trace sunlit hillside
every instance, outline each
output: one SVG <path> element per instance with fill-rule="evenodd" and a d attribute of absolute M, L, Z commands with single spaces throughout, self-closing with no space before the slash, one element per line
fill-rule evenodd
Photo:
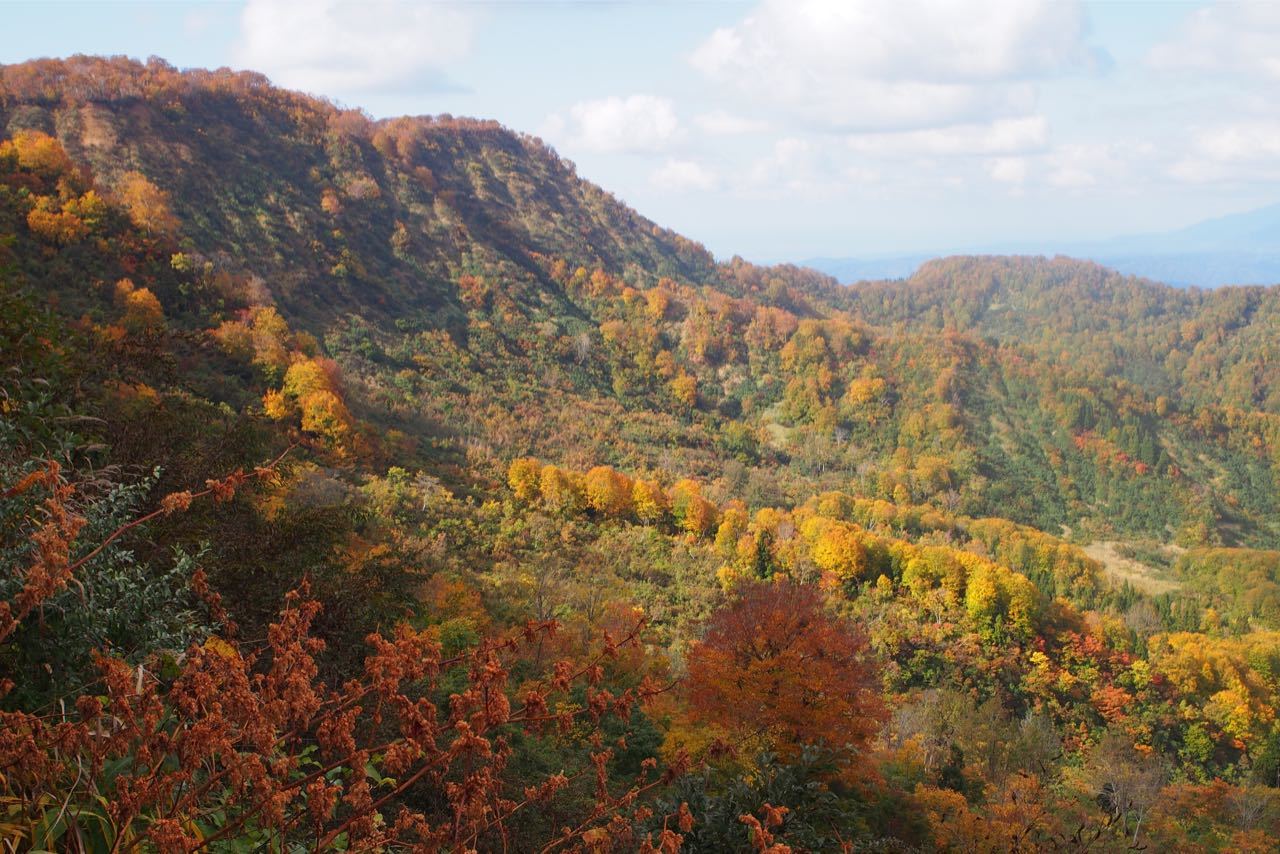
<path fill-rule="evenodd" d="M 1183 290 L 1059 257 L 956 257 L 930 261 L 908 279 L 843 286 L 815 270 L 726 260 L 633 211 L 541 141 L 489 121 L 443 117 L 384 120 L 273 86 L 261 75 L 78 56 L 0 66 L 0 833 L 14 850 L 881 851 L 1271 850 L 1280 822 L 1280 404 L 1278 288 Z"/>

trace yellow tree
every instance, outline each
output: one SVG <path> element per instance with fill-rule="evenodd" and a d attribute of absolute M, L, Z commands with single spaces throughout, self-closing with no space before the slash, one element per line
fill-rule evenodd
<path fill-rule="evenodd" d="M 282 390 L 287 395 L 299 400 L 308 395 L 320 391 L 337 392 L 335 379 L 336 367 L 318 358 L 301 358 L 291 364 L 286 373 Z"/>
<path fill-rule="evenodd" d="M 339 397 L 331 391 L 321 389 L 307 394 L 299 399 L 302 429 L 325 437 L 331 444 L 340 449 L 345 448 L 350 437 L 352 422 L 351 415 Z"/>
<path fill-rule="evenodd" d="M 572 473 L 548 464 L 543 467 L 540 473 L 539 489 L 542 499 L 549 509 L 568 514 L 577 513 L 583 509 L 584 503 L 581 487 L 576 476 Z"/>
<path fill-rule="evenodd" d="M 274 378 L 278 378 L 289 366 L 290 355 L 288 347 L 291 337 L 288 325 L 275 308 L 267 306 L 260 306 L 253 309 L 250 315 L 250 324 L 252 328 L 252 344 L 254 352 L 253 362 Z"/>
<path fill-rule="evenodd" d="M 686 409 L 691 410 L 696 407 L 698 399 L 697 379 L 689 374 L 682 372 L 671 382 L 671 389 L 674 399 Z"/>
<path fill-rule="evenodd" d="M 83 239 L 88 233 L 88 227 L 80 217 L 67 210 L 57 211 L 51 199 L 46 197 L 40 199 L 27 215 L 27 224 L 30 231 L 43 241 L 57 245 L 68 245 L 76 243 Z"/>
<path fill-rule="evenodd" d="M 73 170 L 73 164 L 59 140 L 39 131 L 23 130 L 15 134 L 12 140 L 0 143 L 0 158 L 11 153 L 15 155 L 19 166 L 23 169 L 47 179 L 55 179 Z"/>
<path fill-rule="evenodd" d="M 716 532 L 715 545 L 718 552 L 727 559 L 735 556 L 739 539 L 746 533 L 749 522 L 748 516 L 745 509 L 740 506 L 732 506 L 725 509 L 721 516 L 720 522 Z"/>
<path fill-rule="evenodd" d="M 659 484 L 655 480 L 638 479 L 634 482 L 632 497 L 637 518 L 646 526 L 660 522 L 668 511 L 669 507 L 669 500 Z"/>
<path fill-rule="evenodd" d="M 538 497 L 540 488 L 541 464 L 536 458 L 530 457 L 514 459 L 508 468 L 508 483 L 516 498 L 522 502 L 529 503 L 533 501 Z"/>
<path fill-rule="evenodd" d="M 811 557 L 820 570 L 828 577 L 829 581 L 839 584 L 862 579 L 869 570 L 869 560 L 867 548 L 863 538 L 852 526 L 820 517 L 816 517 L 806 522 L 802 532 L 811 545 Z"/>
<path fill-rule="evenodd" d="M 130 171 L 122 176 L 116 187 L 116 193 L 127 210 L 134 224 L 148 233 L 157 234 L 168 234 L 176 231 L 178 224 L 177 218 L 170 211 L 168 194 L 158 188 L 140 172 Z"/>
<path fill-rule="evenodd" d="M 264 398 L 264 409 L 271 418 L 285 418 L 291 413 L 293 403 L 300 410 L 302 429 L 325 438 L 335 449 L 346 452 L 349 448 L 354 426 L 354 419 L 339 394 L 336 363 L 319 357 L 296 357 L 285 374 L 283 385 L 278 394 L 268 393 Z"/>
<path fill-rule="evenodd" d="M 123 325 L 133 332 L 157 328 L 163 325 L 164 319 L 163 311 L 158 299 L 148 288 L 136 288 L 130 279 L 121 279 L 115 285 L 115 304 L 124 312 Z"/>
<path fill-rule="evenodd" d="M 281 421 L 289 417 L 292 408 L 288 399 L 283 393 L 275 390 L 269 390 L 264 394 L 263 401 L 264 413 L 273 420 Z"/>
<path fill-rule="evenodd" d="M 631 515 L 633 508 L 633 500 L 632 496 L 634 485 L 626 475 L 608 466 L 596 466 L 586 473 L 583 482 L 584 497 L 588 506 L 597 513 L 612 518 L 625 518 Z"/>
<path fill-rule="evenodd" d="M 702 497 L 700 484 L 690 479 L 683 479 L 673 485 L 670 493 L 672 510 L 678 525 L 684 530 L 700 537 L 709 535 L 716 524 L 716 509 L 714 504 Z"/>

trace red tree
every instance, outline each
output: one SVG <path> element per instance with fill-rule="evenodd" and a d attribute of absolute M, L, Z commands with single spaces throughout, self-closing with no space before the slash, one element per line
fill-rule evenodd
<path fill-rule="evenodd" d="M 704 639 L 692 649 L 689 659 L 690 702 L 696 719 L 726 727 L 743 737 L 764 736 L 784 755 L 794 755 L 802 745 L 822 743 L 843 755 L 852 772 L 860 770 L 859 756 L 874 736 L 885 716 L 876 667 L 868 656 L 866 637 L 860 630 L 826 611 L 817 588 L 785 582 L 751 584 L 732 602 L 715 612 Z"/>

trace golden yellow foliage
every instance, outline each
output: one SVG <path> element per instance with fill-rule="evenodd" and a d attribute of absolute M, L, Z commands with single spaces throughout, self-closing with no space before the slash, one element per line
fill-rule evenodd
<path fill-rule="evenodd" d="M 508 470 L 508 484 L 518 500 L 525 502 L 531 502 L 539 496 L 541 464 L 535 457 L 524 457 L 512 461 Z"/>
<path fill-rule="evenodd" d="M 637 516 L 645 525 L 657 523 L 662 520 L 669 508 L 669 500 L 659 484 L 654 480 L 637 479 L 634 483 L 632 496 L 633 504 Z"/>
<path fill-rule="evenodd" d="M 833 582 L 841 584 L 862 579 L 869 569 L 868 552 L 862 535 L 850 525 L 820 517 L 815 517 L 804 524 L 802 534 L 811 544 L 811 557 L 814 562 Z"/>
<path fill-rule="evenodd" d="M 671 382 L 671 391 L 674 399 L 684 407 L 691 409 L 696 406 L 698 399 L 698 392 L 697 381 L 695 377 L 686 373 L 681 373 Z"/>
<path fill-rule="evenodd" d="M 23 130 L 16 133 L 11 140 L 0 143 L 0 157 L 10 153 L 15 154 L 20 167 L 48 179 L 56 178 L 72 170 L 73 164 L 59 140 L 39 131 Z"/>
<path fill-rule="evenodd" d="M 245 322 L 231 320 L 224 321 L 211 333 L 228 355 L 246 362 L 251 361 L 255 355 L 253 332 Z"/>
<path fill-rule="evenodd" d="M 266 415 L 274 420 L 284 420 L 289 416 L 291 409 L 289 402 L 285 395 L 279 391 L 269 389 L 263 396 L 263 408 Z"/>
<path fill-rule="evenodd" d="M 715 526 L 717 513 L 715 505 L 701 496 L 701 487 L 696 481 L 684 479 L 673 485 L 670 492 L 672 511 L 678 524 L 684 530 L 699 537 L 709 535 Z"/>
<path fill-rule="evenodd" d="M 630 515 L 633 509 L 632 493 L 634 486 L 630 478 L 608 466 L 596 466 L 587 472 L 583 480 L 584 496 L 588 507 L 600 514 L 614 518 L 624 518 Z"/>
<path fill-rule="evenodd" d="M 68 211 L 54 211 L 50 200 L 46 198 L 40 200 L 34 208 L 28 212 L 26 220 L 28 227 L 33 234 L 46 243 L 63 246 L 77 243 L 87 235 L 88 227 L 81 218 Z"/>
<path fill-rule="evenodd" d="M 1205 713 L 1227 733 L 1245 745 L 1265 733 L 1276 716 L 1277 698 L 1266 677 L 1255 668 L 1254 662 L 1265 662 L 1263 669 L 1271 671 L 1280 660 L 1280 632 L 1260 631 L 1233 638 L 1217 638 L 1198 633 L 1180 632 L 1154 636 L 1149 640 L 1151 666 L 1164 673 L 1179 690 L 1200 700 Z"/>
<path fill-rule="evenodd" d="M 733 556 L 736 552 L 738 541 L 747 531 L 749 520 L 745 509 L 738 507 L 730 507 L 725 509 L 721 516 L 721 520 L 716 532 L 715 545 L 718 551 L 727 558 Z"/>
<path fill-rule="evenodd" d="M 584 505 L 582 490 L 577 477 L 572 473 L 548 464 L 543 467 L 540 474 L 540 494 L 545 504 L 552 510 L 567 513 L 580 512 Z"/>
<path fill-rule="evenodd" d="M 132 332 L 161 327 L 164 322 L 163 310 L 157 298 L 148 288 L 136 288 L 130 279 L 121 279 L 116 284 L 114 290 L 115 305 L 124 312 L 122 320 L 124 327 Z"/>
<path fill-rule="evenodd" d="M 135 225 L 149 233 L 168 234 L 176 231 L 178 224 L 177 218 L 170 211 L 168 194 L 158 188 L 140 172 L 130 171 L 122 176 L 115 189 L 116 193 Z"/>
<path fill-rule="evenodd" d="M 321 435 L 328 439 L 337 447 L 345 445 L 351 430 L 351 417 L 341 399 L 331 391 L 321 389 L 310 392 L 299 400 L 302 416 L 301 425 L 303 430 Z"/>
<path fill-rule="evenodd" d="M 251 311 L 249 321 L 253 331 L 254 363 L 270 371 L 283 371 L 288 367 L 290 360 L 288 345 L 291 339 L 290 331 L 286 322 L 274 307 L 258 306 Z"/>
<path fill-rule="evenodd" d="M 886 390 L 887 386 L 886 382 L 878 377 L 860 377 L 849 383 L 844 396 L 844 402 L 850 406 L 860 407 L 880 398 Z"/>
<path fill-rule="evenodd" d="M 296 399 L 321 391 L 334 392 L 333 383 L 325 365 L 314 358 L 293 361 L 286 373 L 282 390 L 287 395 Z"/>

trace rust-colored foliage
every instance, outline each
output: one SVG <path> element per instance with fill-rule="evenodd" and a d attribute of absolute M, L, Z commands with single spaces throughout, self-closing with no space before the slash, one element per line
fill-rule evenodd
<path fill-rule="evenodd" d="M 749 832 L 752 849 L 760 854 L 791 854 L 792 850 L 790 846 L 776 842 L 772 830 L 780 827 L 784 823 L 786 814 L 790 811 L 787 807 L 775 807 L 765 802 L 760 811 L 764 820 L 748 813 L 741 815 L 739 820 L 746 826 Z"/>
<path fill-rule="evenodd" d="M 245 837 L 305 840 L 310 847 L 372 850 L 405 843 L 425 852 L 507 846 L 507 821 L 552 800 L 575 781 L 562 771 L 514 790 L 506 773 L 514 731 L 579 740 L 591 750 L 591 763 L 575 775 L 594 780 L 594 800 L 575 825 L 552 831 L 543 851 L 569 848 L 677 850 L 680 834 L 665 830 L 655 842 L 632 829 L 653 814 L 638 801 L 646 790 L 670 780 L 646 760 L 640 777 L 622 784 L 607 778 L 612 752 L 599 731 L 605 718 L 628 719 L 634 706 L 661 690 L 647 680 L 617 695 L 596 687 L 606 662 L 637 642 L 643 621 L 584 661 L 560 660 L 546 676 L 511 685 L 509 673 L 517 658 L 556 633 L 555 622 L 531 623 L 509 636 L 492 638 L 453 658 L 443 658 L 434 630 L 399 626 L 391 637 L 372 634 L 362 674 L 338 687 L 321 682 L 316 658 L 325 645 L 310 632 L 321 609 L 304 587 L 291 593 L 260 649 L 217 636 L 185 651 L 176 673 L 159 679 L 154 669 L 101 655 L 99 687 L 56 711 L 0 712 L 0 802 L 5 808 L 5 828 L 39 848 L 51 813 L 76 824 L 67 841 L 90 834 L 111 850 L 197 851 Z M 228 501 L 249 478 L 271 476 L 272 466 L 209 481 L 204 491 L 171 493 L 154 512 L 124 525 L 86 556 L 73 561 L 75 538 L 84 523 L 70 508 L 75 489 L 54 463 L 0 492 L 6 499 L 37 488 L 47 492 L 43 523 L 32 535 L 36 553 L 18 600 L 0 604 L 0 642 L 110 541 L 149 518 L 183 512 L 198 498 Z M 439 793 L 447 808 L 430 816 L 404 807 L 401 798 L 416 787 Z M 461 669 L 466 677 L 443 707 L 434 702 L 442 674 Z M 195 585 L 216 612 L 221 606 L 198 578 Z"/>
<path fill-rule="evenodd" d="M 689 658 L 690 704 L 696 719 L 726 727 L 743 736 L 763 735 L 784 755 L 796 755 L 802 745 L 823 743 L 844 754 L 850 778 L 863 774 L 861 754 L 873 738 L 886 714 L 879 695 L 877 672 L 868 659 L 866 638 L 858 629 L 827 612 L 816 588 L 781 581 L 750 584 L 742 589 L 740 597 L 714 613 L 705 638 L 691 650 Z"/>

